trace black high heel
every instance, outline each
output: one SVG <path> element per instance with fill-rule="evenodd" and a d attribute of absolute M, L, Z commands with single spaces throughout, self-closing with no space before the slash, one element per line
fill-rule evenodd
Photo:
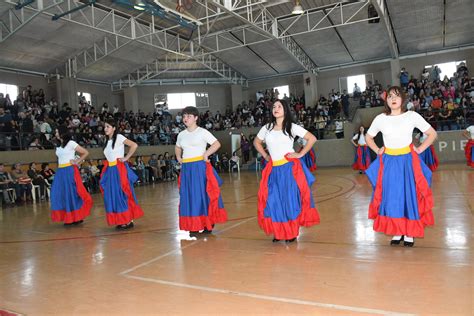
<path fill-rule="evenodd" d="M 402 241 L 404 240 L 404 236 L 403 236 L 398 240 L 394 240 L 392 239 L 390 243 L 391 246 L 395 245 L 399 245 L 401 242 Z"/>
<path fill-rule="evenodd" d="M 413 247 L 415 242 L 413 238 L 413 242 L 405 241 L 404 242 L 404 246 L 407 247 Z"/>
<path fill-rule="evenodd" d="M 288 243 L 291 243 L 295 241 L 296 240 L 296 236 L 295 238 L 289 239 L 288 239 L 284 242 Z"/>

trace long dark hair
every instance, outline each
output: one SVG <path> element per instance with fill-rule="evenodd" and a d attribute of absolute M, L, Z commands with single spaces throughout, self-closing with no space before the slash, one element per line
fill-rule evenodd
<path fill-rule="evenodd" d="M 67 126 L 62 125 L 57 127 L 58 132 L 60 140 L 60 142 L 58 145 L 58 147 L 64 148 L 67 144 L 72 138 L 72 137 Z"/>
<path fill-rule="evenodd" d="M 278 102 L 282 104 L 284 111 L 284 117 L 282 125 L 282 129 L 283 133 L 293 139 L 294 138 L 291 132 L 292 124 L 293 123 L 292 116 L 289 105 L 288 104 L 285 100 L 278 99 L 272 104 L 274 105 Z M 275 118 L 272 113 L 272 119 L 270 123 L 268 123 L 267 128 L 270 131 L 275 127 L 276 123 L 276 118 Z"/>
<path fill-rule="evenodd" d="M 105 123 L 110 125 L 113 127 L 115 127 L 115 130 L 112 137 L 112 149 L 114 149 L 115 143 L 117 138 L 118 130 L 117 124 L 115 120 L 116 119 L 110 118 L 108 119 L 107 119 Z M 103 149 L 105 149 L 107 147 L 108 141 L 110 139 L 107 139 L 104 145 Z M 107 134 L 106 136 L 108 137 Z"/>
<path fill-rule="evenodd" d="M 357 140 L 358 141 L 359 141 L 361 136 L 360 127 L 363 127 L 364 129 L 364 130 L 363 134 L 366 135 L 367 131 L 367 129 L 363 126 L 361 125 L 359 128 L 357 135 L 358 135 Z"/>
<path fill-rule="evenodd" d="M 388 95 L 392 92 L 396 95 L 401 97 L 402 101 L 401 108 L 401 113 L 404 113 L 408 111 L 406 103 L 407 99 L 407 97 L 404 91 L 401 87 L 397 86 L 392 86 L 387 89 L 386 94 L 384 108 L 384 112 L 387 116 L 391 114 L 391 109 L 388 104 Z"/>

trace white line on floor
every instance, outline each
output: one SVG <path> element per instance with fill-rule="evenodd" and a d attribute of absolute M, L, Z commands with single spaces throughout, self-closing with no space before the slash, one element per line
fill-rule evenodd
<path fill-rule="evenodd" d="M 288 298 L 264 295 L 223 289 L 192 285 L 188 284 L 155 279 L 129 275 L 125 275 L 126 278 L 155 283 L 179 287 L 205 291 L 210 292 L 226 294 L 265 300 L 287 303 L 312 306 L 331 309 L 373 314 L 381 315 L 406 316 L 415 314 L 400 313 L 376 309 L 365 308 L 342 305 L 332 304 L 310 301 Z"/>
<path fill-rule="evenodd" d="M 119 273 L 119 275 L 126 275 L 126 274 L 138 269 L 146 266 L 152 263 L 162 259 L 170 255 L 172 255 L 178 253 L 184 249 L 195 245 L 201 241 L 203 241 L 198 239 L 194 242 L 187 245 L 174 250 L 168 252 L 138 265 L 126 270 Z M 217 235 L 234 228 L 243 224 L 251 220 L 256 220 L 254 219 L 256 218 L 252 217 L 230 226 L 218 231 L 216 231 L 215 235 Z"/>

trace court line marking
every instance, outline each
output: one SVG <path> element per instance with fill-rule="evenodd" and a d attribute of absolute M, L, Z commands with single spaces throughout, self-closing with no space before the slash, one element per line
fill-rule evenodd
<path fill-rule="evenodd" d="M 190 244 L 168 252 L 159 256 L 128 269 L 118 274 L 126 278 L 155 283 L 199 290 L 210 292 L 235 295 L 236 296 L 246 297 L 264 300 L 295 304 L 312 306 L 354 312 L 367 313 L 380 315 L 407 316 L 416 314 L 394 312 L 385 310 L 365 308 L 342 305 L 295 299 L 244 292 L 201 286 L 163 280 L 129 275 L 129 273 L 176 253 L 178 253 L 187 248 L 198 244 L 203 241 L 199 239 Z M 253 217 L 216 232 L 216 235 L 234 228 L 254 219 Z"/>
<path fill-rule="evenodd" d="M 227 294 L 243 297 L 286 303 L 319 307 L 352 312 L 369 313 L 369 314 L 401 316 L 415 315 L 415 314 L 395 312 L 378 309 L 365 308 L 334 304 L 324 303 L 313 301 L 304 300 L 288 298 L 258 294 L 224 289 L 193 285 L 189 284 L 142 277 L 129 275 L 124 275 L 126 278 L 140 280 L 140 281 L 151 282 L 160 284 L 192 289 L 216 293 Z"/>
<path fill-rule="evenodd" d="M 195 245 L 203 241 L 202 239 L 199 239 L 187 245 L 170 251 L 157 257 L 126 270 L 119 273 L 119 275 L 123 275 L 124 276 L 129 273 L 142 267 L 149 265 L 149 264 L 157 261 L 170 255 L 181 252 L 182 250 Z M 217 235 L 241 225 L 249 221 L 254 219 L 256 216 L 252 217 L 244 220 L 231 226 L 225 228 L 216 232 L 214 235 Z"/>

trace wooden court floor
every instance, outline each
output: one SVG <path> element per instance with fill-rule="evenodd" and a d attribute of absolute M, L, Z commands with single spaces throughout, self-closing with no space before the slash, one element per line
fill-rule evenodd
<path fill-rule="evenodd" d="M 321 218 L 321 225 L 302 229 L 298 242 L 291 244 L 275 243 L 259 229 L 256 219 L 257 194 L 259 179 L 254 172 L 243 172 L 239 175 L 223 173 L 223 197 L 230 221 L 215 227 L 214 235 L 192 238 L 177 229 L 178 192 L 175 181 L 140 187 L 135 190 L 146 217 L 137 220 L 134 230 L 119 232 L 106 226 L 101 195 L 94 195 L 93 213 L 82 226 L 71 227 L 50 223 L 48 202 L 1 210 L 0 218 L 0 310 L 8 310 L 27 315 L 273 315 L 303 314 L 308 315 L 473 315 L 473 249 L 474 171 L 461 164 L 443 165 L 433 176 L 435 227 L 426 229 L 425 239 L 416 239 L 415 248 L 389 247 L 390 237 L 372 231 L 372 221 L 367 219 L 367 210 L 372 190 L 367 179 L 348 168 L 325 168 L 315 171 L 317 181 L 313 191 Z"/>

